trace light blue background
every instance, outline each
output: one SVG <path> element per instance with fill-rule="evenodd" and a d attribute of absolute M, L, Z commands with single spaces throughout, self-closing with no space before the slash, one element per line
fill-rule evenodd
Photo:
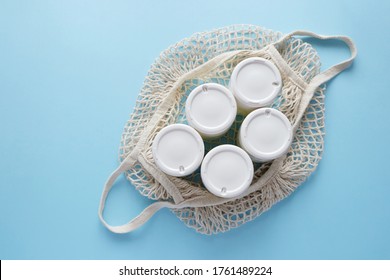
<path fill-rule="evenodd" d="M 0 259 L 289 259 L 390 259 L 390 194 L 389 165 L 390 123 L 389 60 L 390 26 L 388 1 L 371 2 L 330 0 L 322 1 L 100 1 L 30 1 L 0 0 Z M 328 84 L 326 103 L 326 126 L 325 151 L 318 169 L 294 194 L 254 221 L 227 233 L 214 236 L 203 236 L 185 226 L 168 210 L 162 210 L 148 223 L 136 232 L 125 235 L 116 235 L 109 232 L 98 222 L 97 209 L 102 186 L 110 172 L 117 167 L 117 152 L 123 127 L 130 114 L 149 67 L 159 53 L 172 44 L 194 33 L 228 25 L 235 23 L 248 23 L 262 26 L 286 33 L 296 29 L 306 29 L 322 34 L 344 34 L 353 38 L 360 53 L 353 67 Z M 125 223 L 151 202 L 137 193 L 128 182 L 121 178 L 110 195 L 106 217 L 113 224 Z M 319 51 L 325 67 L 347 57 L 348 53 L 340 43 L 321 44 Z"/>

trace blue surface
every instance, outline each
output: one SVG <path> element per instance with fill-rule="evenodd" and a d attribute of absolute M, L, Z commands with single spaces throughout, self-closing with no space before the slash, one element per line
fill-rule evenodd
<path fill-rule="evenodd" d="M 390 259 L 390 182 L 388 178 L 390 133 L 389 108 L 390 104 L 388 64 L 389 58 L 388 44 L 390 40 L 389 2 L 379 1 L 372 5 L 357 1 L 328 0 L 324 1 L 249 1 L 239 5 L 237 1 L 210 2 L 162 1 L 30 1 L 0 0 L 0 259 L 294 259 Z M 287 33 L 295 29 L 306 29 L 322 34 L 344 34 L 353 37 L 360 53 L 353 67 L 328 84 L 326 103 L 326 128 L 325 151 L 318 169 L 299 190 L 254 221 L 227 233 L 214 236 L 203 236 L 186 227 L 168 210 L 162 210 L 146 225 L 132 234 L 122 235 L 111 234 L 98 222 L 97 209 L 102 186 L 110 172 L 117 166 L 117 151 L 121 134 L 150 65 L 162 50 L 192 33 L 229 25 L 235 23 L 251 23 Z M 113 224 L 123 223 L 138 214 L 150 201 L 138 194 L 126 180 L 121 177 L 110 195 L 106 217 Z M 327 43 L 319 48 L 323 64 L 328 66 L 348 56 L 348 52 L 338 43 Z"/>

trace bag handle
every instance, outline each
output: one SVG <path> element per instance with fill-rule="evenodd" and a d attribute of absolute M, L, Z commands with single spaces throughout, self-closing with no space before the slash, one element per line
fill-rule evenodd
<path fill-rule="evenodd" d="M 353 61 L 357 55 L 357 49 L 352 39 L 346 36 L 338 35 L 333 35 L 329 36 L 321 35 L 308 31 L 297 30 L 288 34 L 284 36 L 274 43 L 275 45 L 284 43 L 292 37 L 295 36 L 302 36 L 311 37 L 322 40 L 339 40 L 343 42 L 347 45 L 349 49 L 351 54 L 349 58 L 339 63 L 332 66 L 328 69 L 322 72 L 313 78 L 308 86 L 313 86 L 317 85 L 317 87 L 325 83 L 333 78 L 351 65 Z"/>
<path fill-rule="evenodd" d="M 321 35 L 308 31 L 297 30 L 288 34 L 284 36 L 274 43 L 274 47 L 276 45 L 283 44 L 293 36 L 300 36 L 311 37 L 322 40 L 337 40 L 341 41 L 345 43 L 349 49 L 350 53 L 350 57 L 343 61 L 332 66 L 326 70 L 320 73 L 313 78 L 307 86 L 301 100 L 298 111 L 296 121 L 293 125 L 294 132 L 299 127 L 300 121 L 304 114 L 306 109 L 318 88 L 325 83 L 332 79 L 351 65 L 353 61 L 357 55 L 357 49 L 352 39 L 346 36 L 337 35 L 333 35 L 329 36 Z"/>
<path fill-rule="evenodd" d="M 135 159 L 131 158 L 131 154 L 125 158 L 119 166 L 109 177 L 104 186 L 99 206 L 98 215 L 102 223 L 106 228 L 115 233 L 127 233 L 136 229 L 142 225 L 150 219 L 156 212 L 162 208 L 167 207 L 172 209 L 176 205 L 168 201 L 161 202 L 157 202 L 153 203 L 147 207 L 136 217 L 127 223 L 119 226 L 112 226 L 107 223 L 104 218 L 103 215 L 106 200 L 109 193 L 112 188 L 114 183 L 119 176 L 131 167 L 135 163 Z"/>

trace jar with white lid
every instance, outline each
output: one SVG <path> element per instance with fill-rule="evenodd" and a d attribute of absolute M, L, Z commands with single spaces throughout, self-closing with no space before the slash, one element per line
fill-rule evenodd
<path fill-rule="evenodd" d="M 230 90 L 223 86 L 215 83 L 206 83 L 195 88 L 189 95 L 186 101 L 186 117 L 189 125 L 191 126 L 199 132 L 203 138 L 214 138 L 222 135 L 228 131 L 235 119 L 237 112 L 237 105 L 234 97 Z"/>
<path fill-rule="evenodd" d="M 236 99 L 239 112 L 245 115 L 258 108 L 265 107 L 269 105 L 273 102 L 280 92 L 282 87 L 282 81 L 280 73 L 277 67 L 271 61 L 258 57 L 253 57 L 241 61 L 233 70 L 230 80 L 230 89 Z"/>
<path fill-rule="evenodd" d="M 225 198 L 231 198 L 239 196 L 247 190 L 251 183 L 253 178 L 254 172 L 253 164 L 248 154 L 244 150 L 237 146 L 225 144 L 226 145 L 221 145 L 214 148 L 209 152 L 206 155 L 201 166 L 201 178 L 204 185 L 210 192 L 217 196 Z"/>
<path fill-rule="evenodd" d="M 287 117 L 284 114 L 277 110 L 272 108 L 261 108 L 250 113 L 244 120 L 240 128 L 238 136 L 238 144 L 249 154 L 253 161 L 258 162 L 266 162 L 280 157 L 288 152 L 293 138 L 293 132 L 291 124 Z"/>
<path fill-rule="evenodd" d="M 180 124 L 172 124 L 162 129 L 156 136 L 153 142 L 152 149 L 153 157 L 157 167 L 165 173 L 172 176 L 181 177 L 189 175 L 198 169 L 204 157 L 204 144 L 202 139 L 198 132 L 188 125 Z"/>

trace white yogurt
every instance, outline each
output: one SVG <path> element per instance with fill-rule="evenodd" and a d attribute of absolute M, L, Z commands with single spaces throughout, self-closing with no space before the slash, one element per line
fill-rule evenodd
<path fill-rule="evenodd" d="M 188 97 L 186 103 L 186 117 L 189 125 L 196 129 L 204 138 L 214 138 L 222 135 L 228 131 L 235 119 L 237 112 L 237 107 L 235 99 L 232 93 L 226 88 L 221 85 L 214 83 L 206 83 L 195 88 Z"/>
<path fill-rule="evenodd" d="M 250 185 L 254 174 L 253 164 L 248 154 L 242 149 L 236 146 L 230 145 L 220 145 L 208 152 L 203 161 L 201 168 L 201 176 L 203 184 L 210 192 L 219 197 L 228 198 L 236 197 L 245 192 Z"/>
<path fill-rule="evenodd" d="M 230 88 L 237 101 L 238 108 L 240 112 L 246 114 L 257 108 L 264 107 L 270 105 L 281 91 L 282 85 L 282 81 L 280 73 L 277 67 L 271 62 L 265 59 L 257 57 L 249 58 L 242 61 L 234 68 L 230 81 Z"/>
<path fill-rule="evenodd" d="M 276 109 L 268 108 L 261 108 L 250 113 L 244 120 L 240 128 L 238 138 L 239 145 L 250 155 L 253 161 L 260 162 L 266 162 L 277 158 L 287 153 L 291 144 L 293 137 L 293 133 L 291 124 L 285 115 Z"/>
<path fill-rule="evenodd" d="M 180 124 L 172 124 L 162 129 L 155 137 L 152 148 L 153 157 L 156 164 L 163 172 L 169 175 L 180 177 L 189 175 L 198 169 L 204 156 L 204 144 L 202 139 L 198 132 L 188 125 Z"/>

